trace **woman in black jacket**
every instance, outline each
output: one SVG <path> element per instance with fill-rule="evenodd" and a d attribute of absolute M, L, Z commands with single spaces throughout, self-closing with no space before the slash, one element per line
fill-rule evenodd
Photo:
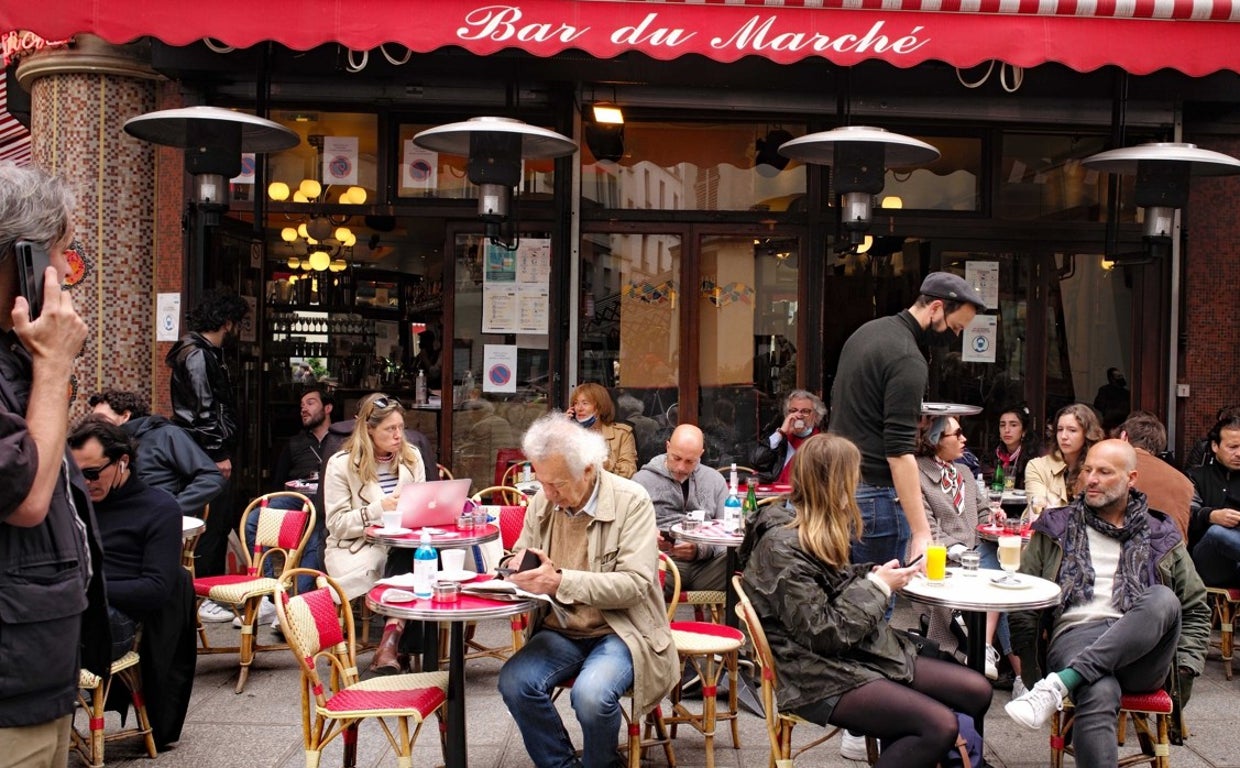
<path fill-rule="evenodd" d="M 882 564 L 849 564 L 850 543 L 860 535 L 861 519 L 855 500 L 861 456 L 852 442 L 834 435 L 816 435 L 803 443 L 793 458 L 791 503 L 795 516 L 785 508 L 766 507 L 751 526 L 740 557 L 744 560 L 744 583 L 770 641 L 779 672 L 778 706 L 820 725 L 832 724 L 881 739 L 883 749 L 876 766 L 932 767 L 954 744 L 959 728 L 953 709 L 979 720 L 984 717 L 991 700 L 991 687 L 983 675 L 950 662 L 918 657 L 908 638 L 892 630 L 884 617 L 891 591 L 907 585 L 919 567 L 902 568 L 896 559 Z"/>

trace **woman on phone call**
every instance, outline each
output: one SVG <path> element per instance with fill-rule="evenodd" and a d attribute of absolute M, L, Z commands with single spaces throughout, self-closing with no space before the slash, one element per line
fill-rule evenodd
<path fill-rule="evenodd" d="M 959 730 L 956 712 L 983 719 L 991 701 L 991 687 L 981 674 L 947 661 L 920 657 L 906 636 L 893 630 L 884 618 L 891 592 L 906 586 L 920 568 L 915 562 L 904 568 L 895 560 L 880 564 L 850 562 L 850 543 L 860 536 L 862 522 L 854 497 L 860 474 L 860 452 L 850 441 L 835 435 L 814 435 L 803 442 L 792 459 L 790 507 L 772 505 L 762 508 L 750 527 L 740 553 L 744 586 L 767 633 L 780 672 L 779 708 L 821 725 L 834 725 L 882 739 L 883 749 L 876 766 L 934 767 L 954 744 Z"/>
<path fill-rule="evenodd" d="M 609 455 L 603 466 L 604 470 L 625 478 L 631 478 L 637 471 L 637 455 L 636 444 L 632 429 L 629 425 L 615 422 L 615 409 L 611 397 L 602 385 L 595 383 L 585 383 L 577 386 L 572 393 L 567 415 L 583 428 L 591 429 L 601 434 L 607 443 Z"/>

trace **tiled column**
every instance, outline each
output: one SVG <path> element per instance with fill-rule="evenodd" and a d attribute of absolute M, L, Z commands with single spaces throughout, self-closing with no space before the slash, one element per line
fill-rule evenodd
<path fill-rule="evenodd" d="M 122 132 L 124 120 L 155 108 L 155 74 L 143 60 L 139 48 L 113 46 L 91 36 L 79 36 L 73 47 L 30 56 L 17 70 L 17 79 L 31 94 L 31 132 L 34 163 L 66 178 L 76 193 L 75 235 L 89 268 L 85 278 L 72 290 L 73 301 L 91 329 L 76 371 L 80 391 L 72 411 L 75 418 L 87 410 L 85 398 L 103 388 L 133 389 L 151 398 L 161 360 L 155 360 L 154 327 L 155 201 L 169 191 L 157 189 L 153 147 Z M 180 198 L 180 187 L 170 192 Z"/>

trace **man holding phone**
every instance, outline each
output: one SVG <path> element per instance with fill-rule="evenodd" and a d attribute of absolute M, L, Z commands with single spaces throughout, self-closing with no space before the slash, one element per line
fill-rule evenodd
<path fill-rule="evenodd" d="M 101 574 L 102 555 L 92 508 L 81 475 L 67 455 L 68 394 L 74 359 L 86 339 L 87 327 L 60 286 L 69 269 L 63 253 L 71 238 L 71 194 L 62 182 L 37 169 L 0 161 L 0 487 L 0 636 L 5 673 L 0 676 L 0 752 L 6 764 L 58 768 L 66 765 L 80 666 L 106 676 L 110 660 L 110 639 Z M 39 261 L 35 250 L 48 254 L 49 267 L 42 272 L 42 312 L 32 320 L 29 297 L 21 296 L 20 285 L 32 291 L 35 281 L 19 278 L 18 240 L 24 241 L 22 257 L 32 266 Z"/>

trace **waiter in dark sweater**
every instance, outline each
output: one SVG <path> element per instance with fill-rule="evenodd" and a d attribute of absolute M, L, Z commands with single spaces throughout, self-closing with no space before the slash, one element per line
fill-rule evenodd
<path fill-rule="evenodd" d="M 176 500 L 169 492 L 143 484 L 133 469 L 134 445 L 124 429 L 95 414 L 84 419 L 68 437 L 68 444 L 83 476 L 98 519 L 104 554 L 102 568 L 108 596 L 114 659 L 130 649 L 139 623 L 144 628 L 140 652 L 144 692 L 155 743 L 161 749 L 179 739 L 192 688 L 196 657 L 193 589 L 189 574 L 181 565 L 181 510 Z"/>
<path fill-rule="evenodd" d="M 898 314 L 869 321 L 856 330 L 844 344 L 832 392 L 830 432 L 847 438 L 856 444 L 862 455 L 861 480 L 856 491 L 863 522 L 863 537 L 852 545 L 851 561 L 881 563 L 903 558 L 910 560 L 924 553 L 931 537 L 922 499 L 914 453 L 922 401 L 927 389 L 928 366 L 922 349 L 934 335 L 959 336 L 979 311 L 987 309 L 981 296 L 962 277 L 944 272 L 927 274 L 914 305 Z"/>

